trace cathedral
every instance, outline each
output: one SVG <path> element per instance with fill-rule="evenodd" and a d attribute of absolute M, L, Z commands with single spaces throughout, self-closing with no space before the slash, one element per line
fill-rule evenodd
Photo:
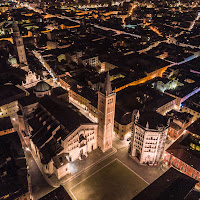
<path fill-rule="evenodd" d="M 29 138 L 30 144 L 30 149 L 34 155 L 40 159 L 44 172 L 49 175 L 54 174 L 60 179 L 70 173 L 69 163 L 88 156 L 88 153 L 98 148 L 103 152 L 105 152 L 112 148 L 112 139 L 114 124 L 115 108 L 116 94 L 112 92 L 109 72 L 106 77 L 104 88 L 98 92 L 98 123 L 92 122 L 86 117 L 72 104 L 65 100 L 66 91 L 59 87 L 53 88 L 44 81 L 39 82 L 33 87 L 28 89 L 33 92 L 28 96 L 19 100 L 20 111 L 18 113 L 20 124 L 20 129 L 24 136 L 24 137 Z"/>

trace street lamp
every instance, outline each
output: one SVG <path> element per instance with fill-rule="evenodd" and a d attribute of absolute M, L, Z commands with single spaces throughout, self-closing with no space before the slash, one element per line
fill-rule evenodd
<path fill-rule="evenodd" d="M 26 147 L 25 146 L 25 151 L 30 151 L 30 148 Z"/>

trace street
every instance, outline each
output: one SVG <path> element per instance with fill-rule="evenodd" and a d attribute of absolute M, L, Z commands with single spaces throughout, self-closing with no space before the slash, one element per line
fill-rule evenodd
<path fill-rule="evenodd" d="M 32 199 L 35 200 L 36 200 L 42 197 L 54 189 L 54 187 L 50 186 L 45 179 L 32 155 L 23 138 L 19 130 L 18 119 L 17 114 L 16 114 L 11 117 L 11 121 L 15 130 L 17 131 L 21 141 L 22 147 L 24 149 L 24 153 L 26 158 L 26 160 L 28 167 L 28 171 L 29 175 L 30 175 L 28 180 L 31 192 Z"/>

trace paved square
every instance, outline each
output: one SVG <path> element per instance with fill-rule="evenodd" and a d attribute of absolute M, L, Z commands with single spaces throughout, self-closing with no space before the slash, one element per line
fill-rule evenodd
<path fill-rule="evenodd" d="M 116 159 L 106 166 L 79 183 L 70 189 L 70 190 L 75 198 L 75 199 L 80 200 L 129 200 L 133 198 L 135 196 L 147 186 L 147 183 L 145 182 L 118 160 Z"/>

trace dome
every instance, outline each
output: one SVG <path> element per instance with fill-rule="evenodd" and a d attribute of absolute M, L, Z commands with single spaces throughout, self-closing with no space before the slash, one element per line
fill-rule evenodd
<path fill-rule="evenodd" d="M 38 82 L 34 89 L 35 92 L 45 92 L 51 90 L 51 86 L 47 83 L 43 81 L 39 82 Z"/>

